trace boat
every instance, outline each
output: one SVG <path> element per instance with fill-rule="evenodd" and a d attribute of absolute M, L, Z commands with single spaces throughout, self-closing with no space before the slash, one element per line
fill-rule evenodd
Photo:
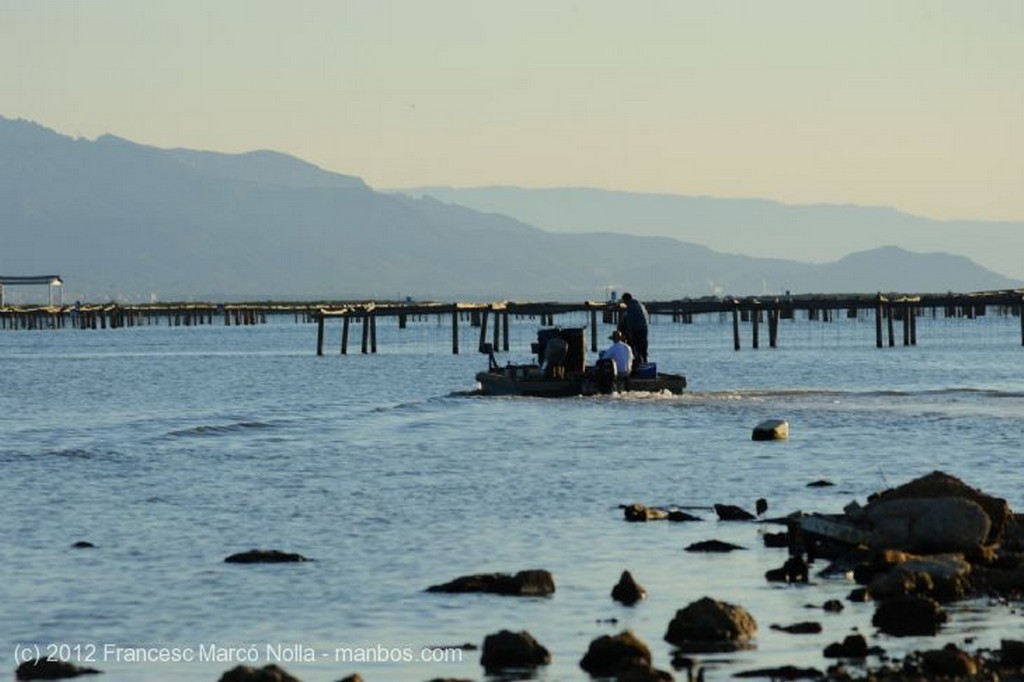
<path fill-rule="evenodd" d="M 642 392 L 682 394 L 687 384 L 685 375 L 659 372 L 655 363 L 640 365 L 628 376 L 616 376 L 610 360 L 600 360 L 594 365 L 586 365 L 583 328 L 563 329 L 539 329 L 537 342 L 532 346 L 539 359 L 535 363 L 499 365 L 495 358 L 492 344 L 484 344 L 480 350 L 489 356 L 489 369 L 477 373 L 476 378 L 482 395 L 507 395 L 541 397 L 561 397 L 588 396 L 621 392 Z M 552 337 L 565 340 L 566 349 L 563 362 L 559 364 L 545 362 L 545 354 Z"/>

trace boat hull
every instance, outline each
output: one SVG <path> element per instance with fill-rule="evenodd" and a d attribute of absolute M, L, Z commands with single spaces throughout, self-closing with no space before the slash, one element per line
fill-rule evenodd
<path fill-rule="evenodd" d="M 511 395 L 541 397 L 565 397 L 598 395 L 602 392 L 590 373 L 570 375 L 563 379 L 547 378 L 533 367 L 509 367 L 480 372 L 476 376 L 483 395 Z M 614 382 L 611 392 L 667 392 L 678 395 L 683 393 L 686 386 L 686 378 L 680 375 L 660 373 L 650 378 L 628 377 Z"/>

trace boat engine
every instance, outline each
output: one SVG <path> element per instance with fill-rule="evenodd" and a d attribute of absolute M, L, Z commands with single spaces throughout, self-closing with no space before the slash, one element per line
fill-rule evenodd
<path fill-rule="evenodd" d="M 597 361 L 594 368 L 593 381 L 599 393 L 607 395 L 612 393 L 614 389 L 616 377 L 616 371 L 614 361 L 608 358 L 602 358 Z"/>

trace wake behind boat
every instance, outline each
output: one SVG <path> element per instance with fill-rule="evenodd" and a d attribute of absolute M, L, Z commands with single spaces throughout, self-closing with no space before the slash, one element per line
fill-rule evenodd
<path fill-rule="evenodd" d="M 668 392 L 681 395 L 686 387 L 686 378 L 678 374 L 659 373 L 654 363 L 642 364 L 627 376 L 616 376 L 614 365 L 610 360 L 602 359 L 592 366 L 587 366 L 583 328 L 553 328 L 538 330 L 538 341 L 532 345 L 537 357 L 537 363 L 499 365 L 495 359 L 492 344 L 484 344 L 481 350 L 489 356 L 489 369 L 476 374 L 483 395 L 516 395 L 540 397 L 558 397 L 587 396 L 620 392 Z M 551 339 L 561 339 L 567 345 L 561 362 L 551 362 L 551 357 L 545 357 Z"/>

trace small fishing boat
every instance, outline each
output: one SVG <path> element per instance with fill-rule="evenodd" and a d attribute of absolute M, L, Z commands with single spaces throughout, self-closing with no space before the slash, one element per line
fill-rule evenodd
<path fill-rule="evenodd" d="M 616 376 L 610 360 L 600 360 L 593 366 L 586 365 L 583 329 L 540 329 L 537 342 L 532 346 L 538 357 L 537 363 L 499 365 L 495 359 L 492 344 L 484 344 L 480 351 L 489 355 L 489 368 L 476 374 L 482 395 L 515 395 L 539 397 L 558 397 L 587 396 L 620 392 L 667 392 L 678 395 L 686 388 L 686 379 L 683 375 L 658 372 L 654 363 L 639 366 L 629 376 Z M 552 337 L 565 340 L 566 349 L 563 362 L 556 364 L 544 357 Z"/>

